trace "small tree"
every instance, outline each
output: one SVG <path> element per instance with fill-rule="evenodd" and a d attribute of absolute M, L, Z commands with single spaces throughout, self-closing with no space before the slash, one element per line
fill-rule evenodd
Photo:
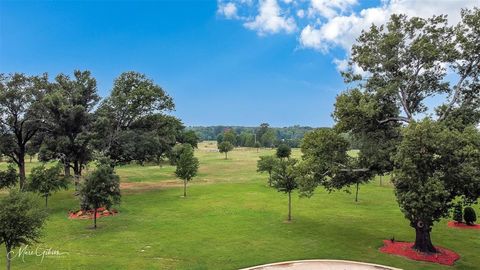
<path fill-rule="evenodd" d="M 40 236 L 40 231 L 47 216 L 45 211 L 41 209 L 30 194 L 16 191 L 12 191 L 8 196 L 4 197 L 0 200 L 0 244 L 5 244 L 6 250 L 6 270 L 10 269 L 11 258 L 9 256 L 10 252 L 15 248 L 23 244 L 24 245 L 37 241 Z"/>
<path fill-rule="evenodd" d="M 261 143 L 257 141 L 257 142 L 254 143 L 254 147 L 255 147 L 258 154 L 259 151 L 260 146 L 261 148 Z"/>
<path fill-rule="evenodd" d="M 47 168 L 43 165 L 33 168 L 30 177 L 27 187 L 28 190 L 39 193 L 43 197 L 45 198 L 45 207 L 48 207 L 48 197 L 52 195 L 52 193 L 59 191 L 61 189 L 68 189 L 68 178 L 60 175 L 62 168 L 59 163 L 58 165 L 50 168 Z"/>
<path fill-rule="evenodd" d="M 471 207 L 466 207 L 464 210 L 464 219 L 466 224 L 469 225 L 473 226 L 477 219 L 476 216 L 476 214 L 473 208 Z"/>
<path fill-rule="evenodd" d="M 175 173 L 177 177 L 178 177 L 184 181 L 184 197 L 188 196 L 187 195 L 186 190 L 187 183 L 197 174 L 199 164 L 198 158 L 194 157 L 194 152 L 193 148 L 189 144 L 185 144 L 183 150 L 180 155 L 177 161 L 177 165 Z"/>
<path fill-rule="evenodd" d="M 297 161 L 294 159 L 290 159 L 288 160 L 281 160 L 277 162 L 272 172 L 272 181 L 273 185 L 279 192 L 283 192 L 288 194 L 288 221 L 291 221 L 291 195 L 292 191 L 298 188 L 299 186 L 297 181 L 298 177 L 297 171 L 295 166 Z"/>
<path fill-rule="evenodd" d="M 276 156 L 281 159 L 285 158 L 289 158 L 291 154 L 291 147 L 286 144 L 280 144 L 277 148 L 276 152 Z"/>
<path fill-rule="evenodd" d="M 454 221 L 456 221 L 458 223 L 462 223 L 463 220 L 462 205 L 461 203 L 457 203 L 454 208 L 453 217 Z"/>
<path fill-rule="evenodd" d="M 234 149 L 234 147 L 231 143 L 227 141 L 222 141 L 218 146 L 218 150 L 219 148 L 220 153 L 225 153 L 225 159 L 227 159 L 228 158 L 227 153 L 232 150 Z"/>
<path fill-rule="evenodd" d="M 11 165 L 6 169 L 8 170 L 4 171 L 0 171 L 0 189 L 6 188 L 10 188 L 16 185 L 18 181 L 18 175 L 15 168 Z"/>
<path fill-rule="evenodd" d="M 268 179 L 269 186 L 272 186 L 272 172 L 275 166 L 278 161 L 274 156 L 260 156 L 260 158 L 257 162 L 257 172 L 268 172 L 269 176 L 269 181 Z"/>
<path fill-rule="evenodd" d="M 100 164 L 98 168 L 86 177 L 83 185 L 80 190 L 80 194 L 84 204 L 94 209 L 94 228 L 96 229 L 97 226 L 96 221 L 98 208 L 104 206 L 109 209 L 114 204 L 120 203 L 120 197 L 121 199 L 119 176 L 115 173 L 113 168 L 107 164 Z"/>

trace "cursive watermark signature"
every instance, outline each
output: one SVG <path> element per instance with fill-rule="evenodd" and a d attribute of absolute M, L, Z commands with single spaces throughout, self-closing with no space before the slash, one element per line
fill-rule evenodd
<path fill-rule="evenodd" d="M 68 252 L 62 252 L 56 249 L 50 248 L 43 248 L 39 246 L 34 249 L 32 249 L 29 245 L 26 245 L 19 247 L 17 251 L 13 250 L 7 253 L 7 259 L 11 261 L 17 259 L 19 259 L 25 262 L 25 257 L 30 256 L 41 258 L 42 263 L 45 258 L 46 257 L 57 257 L 64 256 L 68 255 Z"/>

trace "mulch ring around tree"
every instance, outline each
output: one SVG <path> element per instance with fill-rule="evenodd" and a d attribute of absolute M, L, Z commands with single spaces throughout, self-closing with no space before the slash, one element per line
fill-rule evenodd
<path fill-rule="evenodd" d="M 449 221 L 447 225 L 448 225 L 448 227 L 464 229 L 480 229 L 480 224 L 468 225 L 464 223 L 460 223 L 455 221 Z"/>
<path fill-rule="evenodd" d="M 401 242 L 388 240 L 384 240 L 384 246 L 379 249 L 382 253 L 392 254 L 401 256 L 406 257 L 413 260 L 421 261 L 432 262 L 440 264 L 452 266 L 460 257 L 458 254 L 450 250 L 439 247 L 435 247 L 439 253 L 425 253 L 416 251 L 411 247 L 415 244 L 411 242 Z"/>
<path fill-rule="evenodd" d="M 75 211 L 69 211 L 69 219 L 93 219 L 94 214 L 94 210 L 79 210 Z M 96 216 L 97 218 L 109 216 L 113 216 L 118 214 L 118 211 L 114 209 L 108 210 L 102 207 L 97 209 L 97 214 Z"/>

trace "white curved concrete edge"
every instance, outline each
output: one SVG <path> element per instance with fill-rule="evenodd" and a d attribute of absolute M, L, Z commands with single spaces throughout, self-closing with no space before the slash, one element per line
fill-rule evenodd
<path fill-rule="evenodd" d="M 278 270 L 282 269 L 287 270 L 353 270 L 402 270 L 402 269 L 381 265 L 361 262 L 342 260 L 329 260 L 319 259 L 317 260 L 307 260 L 289 261 L 260 265 L 247 268 L 239 269 L 240 270 Z"/>

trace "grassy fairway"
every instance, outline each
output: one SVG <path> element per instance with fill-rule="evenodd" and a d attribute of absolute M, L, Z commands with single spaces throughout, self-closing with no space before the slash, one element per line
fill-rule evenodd
<path fill-rule="evenodd" d="M 414 233 L 398 208 L 391 186 L 386 184 L 382 187 L 376 182 L 360 187 L 359 203 L 354 203 L 354 195 L 343 192 L 328 193 L 319 189 L 311 199 L 301 199 L 294 195 L 293 204 L 293 223 L 284 223 L 287 212 L 287 196 L 266 186 L 267 176 L 256 173 L 256 161 L 259 155 L 272 154 L 272 150 L 237 149 L 228 154 L 229 160 L 224 160 L 224 155 L 216 152 L 214 144 L 202 143 L 196 153 L 201 162 L 199 176 L 188 186 L 188 198 L 182 198 L 181 182 L 174 177 L 174 168 L 170 166 L 124 166 L 117 169 L 122 178 L 124 189 L 118 216 L 100 219 L 97 231 L 90 229 L 91 220 L 67 220 L 67 210 L 77 208 L 78 203 L 71 190 L 58 193 L 52 197 L 49 210 L 50 215 L 40 247 L 57 249 L 68 254 L 62 257 L 47 257 L 41 262 L 39 257 L 25 256 L 25 263 L 16 257 L 12 263 L 12 269 L 230 269 L 271 262 L 301 259 L 344 259 L 371 262 L 409 269 L 479 269 L 480 261 L 478 254 L 480 243 L 479 231 L 463 230 L 447 228 L 445 220 L 434 226 L 433 235 L 434 244 L 454 250 L 462 257 L 453 268 L 435 264 L 411 261 L 404 258 L 380 253 L 378 249 L 382 244 L 382 239 L 394 237 L 398 240 L 414 241 Z M 1 250 L 0 265 L 4 263 L 4 246 Z M 293 155 L 300 155 L 297 149 Z"/>

